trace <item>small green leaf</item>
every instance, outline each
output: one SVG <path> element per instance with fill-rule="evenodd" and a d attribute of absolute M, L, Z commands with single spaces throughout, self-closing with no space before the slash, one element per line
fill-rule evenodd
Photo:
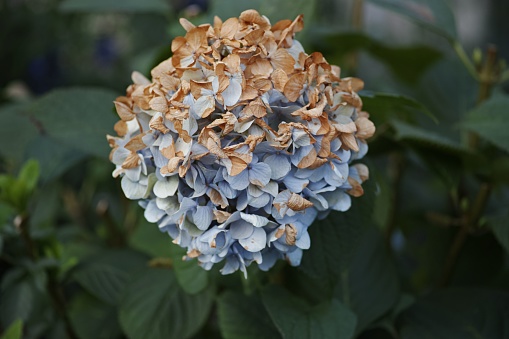
<path fill-rule="evenodd" d="M 509 96 L 497 96 L 485 102 L 469 113 L 464 122 L 460 125 L 464 128 L 477 134 L 505 151 L 509 152 L 509 108 Z"/>
<path fill-rule="evenodd" d="M 134 0 L 125 0 L 121 1 L 113 0 L 64 0 L 60 6 L 60 10 L 64 12 L 97 12 L 101 13 L 108 12 L 113 12 L 154 13 L 164 15 L 166 15 L 171 11 L 167 1 L 161 0 L 146 0 L 142 1 Z"/>
<path fill-rule="evenodd" d="M 457 36 L 455 21 L 454 16 L 451 10 L 445 0 L 368 0 L 372 3 L 405 16 L 418 24 L 439 34 L 451 41 L 456 40 Z"/>
<path fill-rule="evenodd" d="M 143 255 L 134 251 L 122 250 L 110 250 L 103 251 L 89 258 L 79 266 L 73 276 L 80 285 L 93 295 L 103 301 L 111 305 L 117 305 L 119 301 L 121 293 L 127 284 L 132 274 L 145 267 L 148 259 Z"/>
<path fill-rule="evenodd" d="M 21 319 L 19 319 L 14 322 L 8 327 L 0 338 L 1 339 L 22 339 L 22 335 L 23 323 Z"/>
<path fill-rule="evenodd" d="M 39 176 L 39 163 L 35 160 L 31 159 L 26 162 L 22 168 L 18 176 L 18 180 L 22 181 L 25 185 L 28 192 L 31 192 L 35 187 L 37 183 Z"/>
<path fill-rule="evenodd" d="M 263 302 L 276 326 L 284 338 L 299 339 L 328 339 L 346 339 L 353 338 L 357 322 L 355 314 L 353 313 L 338 300 L 334 300 L 311 307 L 305 301 L 294 296 L 286 290 L 280 287 L 272 286 L 263 291 L 262 296 Z"/>
<path fill-rule="evenodd" d="M 509 330 L 506 323 L 509 318 L 509 293 L 505 292 L 476 289 L 447 289 L 434 292 L 427 296 L 417 300 L 413 305 L 403 312 L 398 319 L 397 325 L 401 339 L 423 339 L 427 338 L 446 339 L 477 339 L 508 338 Z"/>
<path fill-rule="evenodd" d="M 509 216 L 491 216 L 487 218 L 487 222 L 490 228 L 492 229 L 495 236 L 499 243 L 503 246 L 505 250 L 509 253 Z"/>
<path fill-rule="evenodd" d="M 247 339 L 270 338 L 282 338 L 275 326 L 272 322 L 259 297 L 254 295 L 250 296 L 246 296 L 242 293 L 227 291 L 218 299 L 218 308 L 219 324 L 222 336 L 226 339 Z"/>
<path fill-rule="evenodd" d="M 212 288 L 195 295 L 187 295 L 180 287 L 173 272 L 167 269 L 149 268 L 139 273 L 129 284 L 124 292 L 120 305 L 119 318 L 121 326 L 127 336 L 132 339 L 144 338 L 163 339 L 177 338 L 175 339 L 189 338 L 203 326 L 209 314 L 213 299 Z"/>

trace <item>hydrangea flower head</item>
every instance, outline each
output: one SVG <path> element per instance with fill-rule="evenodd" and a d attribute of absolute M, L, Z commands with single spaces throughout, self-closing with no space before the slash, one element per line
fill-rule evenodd
<path fill-rule="evenodd" d="M 340 67 L 329 65 L 321 53 L 306 54 L 301 44 L 293 36 L 303 28 L 303 17 L 299 16 L 294 21 L 283 20 L 271 25 L 268 19 L 253 10 L 246 10 L 238 17 L 222 21 L 216 17 L 213 25 L 195 26 L 186 20 L 180 19 L 187 35 L 173 39 L 171 48 L 174 55 L 151 70 L 151 81 L 135 71 L 132 77 L 134 83 L 128 87 L 126 96 L 118 97 L 114 104 L 121 120 L 114 124 L 118 137 L 107 136 L 112 149 L 110 159 L 116 166 L 112 176 L 122 176 L 121 186 L 128 199 L 139 200 L 147 220 L 158 224 L 160 230 L 169 234 L 175 243 L 187 249 L 186 259 L 195 257 L 206 270 L 221 262 L 223 274 L 229 274 L 256 262 L 262 270 L 268 270 L 279 259 L 286 259 L 292 266 L 300 265 L 303 251 L 311 246 L 308 229 L 315 219 L 326 217 L 331 210 L 347 211 L 351 204 L 351 197 L 363 195 L 362 182 L 369 178 L 366 165 L 352 162 L 363 157 L 367 151 L 366 139 L 374 134 L 375 128 L 367 113 L 362 111 L 362 103 L 357 93 L 363 86 L 363 82 L 355 78 L 340 78 Z"/>

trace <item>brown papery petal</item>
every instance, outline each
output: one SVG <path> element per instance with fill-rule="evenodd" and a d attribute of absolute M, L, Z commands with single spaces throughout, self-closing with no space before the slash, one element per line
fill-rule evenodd
<path fill-rule="evenodd" d="M 290 77 L 285 85 L 283 94 L 291 101 L 294 102 L 298 99 L 303 88 L 306 80 L 306 74 L 304 73 L 298 73 L 296 74 L 295 74 Z"/>
<path fill-rule="evenodd" d="M 179 22 L 181 25 L 187 32 L 196 27 L 196 26 L 186 19 L 185 18 L 181 18 L 180 17 Z"/>
<path fill-rule="evenodd" d="M 342 147 L 346 150 L 352 150 L 356 152 L 360 151 L 359 150 L 356 139 L 355 138 L 353 134 L 349 133 L 341 133 L 339 137 L 342 143 Z"/>
<path fill-rule="evenodd" d="M 231 215 L 231 213 L 225 211 L 215 210 L 213 211 L 216 221 L 219 223 L 224 223 Z"/>
<path fill-rule="evenodd" d="M 153 110 L 160 112 L 164 114 L 164 113 L 168 112 L 168 104 L 166 98 L 162 97 L 153 97 L 149 102 L 150 108 Z"/>
<path fill-rule="evenodd" d="M 127 124 L 125 121 L 121 120 L 120 120 L 114 125 L 114 129 L 118 136 L 122 137 L 126 135 L 128 130 Z"/>
<path fill-rule="evenodd" d="M 367 118 L 363 117 L 359 117 L 355 122 L 355 124 L 357 127 L 357 131 L 356 136 L 361 139 L 365 139 L 369 138 L 373 136 L 376 130 L 375 125 Z"/>
<path fill-rule="evenodd" d="M 146 146 L 142 139 L 144 135 L 145 134 L 139 134 L 133 138 L 123 147 L 133 152 L 136 152 L 145 148 Z"/>
<path fill-rule="evenodd" d="M 312 165 L 316 160 L 317 156 L 317 152 L 315 148 L 313 147 L 307 155 L 301 159 L 297 166 L 299 168 L 306 168 Z"/>
<path fill-rule="evenodd" d="M 313 204 L 313 203 L 307 200 L 298 194 L 292 193 L 289 200 L 287 204 L 288 207 L 294 211 L 301 211 L 314 205 Z"/>
<path fill-rule="evenodd" d="M 255 30 L 246 35 L 244 38 L 249 46 L 258 44 L 261 42 L 265 32 L 266 31 L 262 29 L 259 29 Z"/>
<path fill-rule="evenodd" d="M 230 40 L 234 38 L 235 34 L 238 32 L 239 28 L 239 22 L 237 18 L 230 18 L 224 22 L 221 27 L 220 37 L 223 38 L 230 39 Z"/>
<path fill-rule="evenodd" d="M 271 75 L 271 78 L 274 85 L 274 89 L 275 89 L 280 92 L 283 92 L 286 84 L 288 80 L 288 77 L 286 73 L 281 69 L 275 69 Z"/>
<path fill-rule="evenodd" d="M 132 152 L 125 160 L 122 164 L 122 166 L 121 167 L 125 169 L 135 168 L 136 167 L 140 165 L 141 160 L 136 152 Z"/>
<path fill-rule="evenodd" d="M 271 54 L 270 60 L 274 68 L 283 70 L 285 73 L 290 74 L 293 72 L 295 63 L 295 59 L 289 54 L 287 50 L 283 48 L 279 48 L 272 56 Z"/>
<path fill-rule="evenodd" d="M 348 190 L 347 193 L 355 197 L 359 197 L 363 195 L 364 193 L 364 191 L 362 187 L 356 180 L 351 177 L 348 177 L 348 182 L 352 185 L 352 189 Z"/>
<path fill-rule="evenodd" d="M 132 111 L 127 105 L 123 103 L 118 101 L 114 101 L 115 106 L 117 113 L 122 120 L 124 121 L 128 121 L 132 120 L 135 116 L 135 115 Z"/>
<path fill-rule="evenodd" d="M 357 170 L 362 181 L 363 182 L 369 179 L 369 170 L 367 166 L 363 164 L 356 164 L 352 166 L 357 169 Z"/>
<path fill-rule="evenodd" d="M 158 116 L 151 119 L 149 123 L 149 127 L 152 129 L 159 131 L 164 134 L 168 133 L 170 131 L 164 124 L 164 120 L 162 116 Z"/>
<path fill-rule="evenodd" d="M 286 238 L 285 240 L 286 244 L 291 246 L 295 245 L 297 233 L 297 230 L 294 225 L 290 224 L 286 224 L 285 227 Z"/>

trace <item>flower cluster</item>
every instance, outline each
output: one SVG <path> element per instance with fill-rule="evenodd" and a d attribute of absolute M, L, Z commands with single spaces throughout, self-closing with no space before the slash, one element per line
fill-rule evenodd
<path fill-rule="evenodd" d="M 224 262 L 221 272 L 226 275 L 239 269 L 243 271 L 254 261 L 265 271 L 279 259 L 285 259 L 292 265 L 299 265 L 303 251 L 311 246 L 308 228 L 316 218 L 324 218 L 331 210 L 344 211 L 350 208 L 351 198 L 363 195 L 362 182 L 368 178 L 368 168 L 363 164 L 350 164 L 367 153 L 366 139 L 373 135 L 375 128 L 366 112 L 361 111 L 362 103 L 356 92 L 363 88 L 362 80 L 354 78 L 340 78 L 340 68 L 329 64 L 320 53 L 307 54 L 293 35 L 303 29 L 303 17 L 299 16 L 294 21 L 282 20 L 271 26 L 269 20 L 254 10 L 246 10 L 237 18 L 231 18 L 223 22 L 216 17 L 213 24 L 196 26 L 181 18 L 181 23 L 187 32 L 185 36 L 174 39 L 171 46 L 173 56 L 151 70 L 152 81 L 135 72 L 126 96 L 118 97 L 115 104 L 120 119 L 115 126 L 118 137 L 107 136 L 112 150 L 110 158 L 116 166 L 113 176 L 122 176 L 121 187 L 128 198 L 139 200 L 148 221 L 158 223 L 160 230 L 168 233 L 175 243 L 187 249 L 186 258 L 196 258 L 205 269 L 210 269 L 215 263 Z"/>

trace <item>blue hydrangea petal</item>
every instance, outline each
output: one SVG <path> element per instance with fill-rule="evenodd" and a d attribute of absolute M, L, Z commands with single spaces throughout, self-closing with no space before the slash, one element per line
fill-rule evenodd
<path fill-rule="evenodd" d="M 262 163 L 257 163 L 253 165 L 252 165 L 250 169 L 248 167 L 248 172 L 249 180 L 252 184 L 263 187 L 264 186 L 270 181 L 272 172 L 271 168 L 268 164 Z"/>
<path fill-rule="evenodd" d="M 254 232 L 248 237 L 243 239 L 239 239 L 239 243 L 243 246 L 244 249 L 250 252 L 254 252 L 261 251 L 265 246 L 266 241 L 267 237 L 265 230 L 262 228 L 254 228 Z"/>
<path fill-rule="evenodd" d="M 284 155 L 278 154 L 273 154 L 268 156 L 264 159 L 264 163 L 270 166 L 271 172 L 271 179 L 275 180 L 279 180 L 285 176 L 290 172 L 291 168 L 291 163 L 288 157 Z"/>

